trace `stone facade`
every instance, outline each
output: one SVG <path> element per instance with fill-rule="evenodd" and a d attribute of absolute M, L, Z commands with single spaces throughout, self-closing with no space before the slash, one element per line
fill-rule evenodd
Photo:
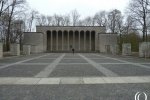
<path fill-rule="evenodd" d="M 41 53 L 42 51 L 41 52 L 41 47 L 36 45 L 31 45 L 31 52 L 32 54 Z"/>
<path fill-rule="evenodd" d="M 4 44 L 0 43 L 0 58 L 4 57 L 3 56 L 3 45 Z"/>
<path fill-rule="evenodd" d="M 98 51 L 98 33 L 104 33 L 106 29 L 104 28 L 106 27 L 100 27 L 98 26 L 94 27 L 86 26 L 88 27 L 80 26 L 74 26 L 76 27 L 70 26 L 59 27 L 53 26 L 37 26 L 36 29 L 37 32 L 40 32 L 44 33 L 44 51 L 70 51 L 71 47 L 74 48 L 75 48 L 76 51 Z M 91 43 L 90 41 L 90 38 L 92 38 Z M 48 47 L 47 43 L 48 45 L 49 43 L 49 49 Z M 88 44 L 87 41 L 90 42 Z M 90 46 L 94 46 L 93 48 Z M 49 37 L 49 39 L 47 38 Z M 48 35 L 49 33 L 49 36 Z"/>
<path fill-rule="evenodd" d="M 142 42 L 144 43 L 140 43 L 139 48 L 139 57 L 150 57 L 150 42 Z"/>
<path fill-rule="evenodd" d="M 12 44 L 11 43 L 10 48 L 11 55 L 15 56 L 19 56 L 20 54 L 20 44 Z"/>
<path fill-rule="evenodd" d="M 130 56 L 132 52 L 131 51 L 131 44 L 129 43 L 125 43 L 123 44 L 122 45 L 122 55 L 126 56 Z"/>
<path fill-rule="evenodd" d="M 53 26 L 37 26 L 36 29 L 37 32 L 24 33 L 24 45 L 31 45 L 31 53 L 32 51 L 37 52 L 70 52 L 72 48 L 74 48 L 76 52 L 97 52 L 101 51 L 103 52 L 107 49 L 102 49 L 105 48 L 103 45 L 105 42 L 105 45 L 110 45 L 110 50 L 112 53 L 116 51 L 117 39 L 117 34 L 109 34 L 109 35 L 105 33 L 106 29 L 105 27 L 95 26 L 94 27 L 90 26 L 74 26 L 76 27 L 70 26 L 59 26 L 61 27 Z M 100 33 L 104 35 L 99 35 Z M 104 42 L 103 40 L 108 40 Z M 102 48 L 100 47 L 103 46 Z M 110 39 L 107 39 L 108 38 Z"/>
<path fill-rule="evenodd" d="M 43 52 L 44 51 L 43 44 L 44 39 L 43 36 L 44 36 L 43 33 L 39 32 L 27 32 L 25 33 L 24 34 L 23 44 L 26 45 L 30 45 L 31 47 L 31 53 L 33 53 L 38 52 L 36 53 L 40 52 Z M 34 51 L 35 49 L 36 51 Z M 37 50 L 36 49 L 37 47 Z"/>
<path fill-rule="evenodd" d="M 23 54 L 26 55 L 30 55 L 31 51 L 31 46 L 29 45 L 23 45 Z"/>
<path fill-rule="evenodd" d="M 117 54 L 118 52 L 117 39 L 117 34 L 107 33 L 108 34 L 105 33 L 101 33 L 103 34 L 99 34 L 99 48 L 100 52 L 107 53 Z"/>

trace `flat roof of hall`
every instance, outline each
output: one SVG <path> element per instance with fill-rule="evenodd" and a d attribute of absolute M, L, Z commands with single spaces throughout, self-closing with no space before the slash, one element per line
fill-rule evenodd
<path fill-rule="evenodd" d="M 104 26 L 38 26 L 38 25 L 35 27 L 106 27 Z"/>

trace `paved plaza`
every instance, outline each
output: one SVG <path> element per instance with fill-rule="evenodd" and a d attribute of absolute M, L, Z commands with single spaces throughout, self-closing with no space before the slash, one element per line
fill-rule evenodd
<path fill-rule="evenodd" d="M 109 55 L 97 53 L 75 53 L 74 55 L 70 53 L 44 53 L 42 54 L 36 54 L 28 56 L 12 57 L 0 59 L 0 100 L 135 100 L 135 94 L 138 92 L 143 92 L 147 94 L 148 98 L 147 100 L 150 100 L 150 59 L 139 58 L 127 56 L 123 56 Z M 140 99 L 145 100 L 143 96 L 141 96 Z"/>

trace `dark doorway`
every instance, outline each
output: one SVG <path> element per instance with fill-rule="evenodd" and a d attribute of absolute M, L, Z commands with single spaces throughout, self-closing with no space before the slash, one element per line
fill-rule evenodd
<path fill-rule="evenodd" d="M 51 31 L 47 31 L 47 51 L 50 51 L 51 49 Z"/>
<path fill-rule="evenodd" d="M 91 34 L 91 50 L 94 51 L 95 51 L 95 31 L 92 31 Z"/>

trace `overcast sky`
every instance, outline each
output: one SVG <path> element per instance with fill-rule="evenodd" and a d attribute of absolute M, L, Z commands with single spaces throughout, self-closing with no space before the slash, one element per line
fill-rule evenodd
<path fill-rule="evenodd" d="M 76 9 L 81 15 L 81 17 L 87 16 L 91 16 L 95 14 L 97 12 L 101 10 L 104 10 L 109 11 L 116 8 L 117 9 L 122 11 L 123 13 L 125 9 L 128 6 L 129 0 L 27 0 L 28 3 L 31 8 L 37 10 L 41 13 L 47 15 L 52 15 L 56 13 L 57 14 L 63 14 L 61 15 L 68 13 L 73 10 Z"/>

